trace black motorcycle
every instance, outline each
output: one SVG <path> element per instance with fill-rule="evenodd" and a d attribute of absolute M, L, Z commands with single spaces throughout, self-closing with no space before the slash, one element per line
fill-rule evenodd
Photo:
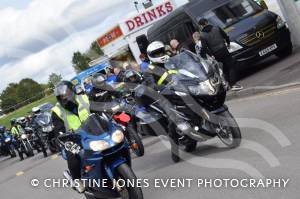
<path fill-rule="evenodd" d="M 32 148 L 33 149 L 37 151 L 38 153 L 41 152 L 42 152 L 44 157 L 45 157 L 49 156 L 47 154 L 46 148 L 43 142 L 41 137 L 38 132 L 33 129 L 34 128 L 29 127 L 25 127 L 25 131 L 28 139 Z"/>
<path fill-rule="evenodd" d="M 58 152 L 59 150 L 59 148 L 56 142 L 56 136 L 54 132 L 53 131 L 53 125 L 51 119 L 51 114 L 47 112 L 43 112 L 45 113 L 42 113 L 35 118 L 35 121 L 37 125 L 36 128 L 37 130 L 40 134 L 44 144 L 46 148 L 49 148 L 50 152 L 53 153 L 53 154 Z"/>
<path fill-rule="evenodd" d="M 17 143 L 20 159 L 23 160 L 24 158 L 24 154 L 28 157 L 34 156 L 33 148 L 29 139 L 29 135 L 24 131 L 25 132 L 21 132 L 19 137 L 17 138 L 15 139 L 17 139 Z"/>
<path fill-rule="evenodd" d="M 172 110 L 174 114 L 183 119 L 186 123 L 178 125 L 173 121 L 168 121 L 168 124 L 160 124 L 172 139 L 172 158 L 177 163 L 180 159 L 178 155 L 180 146 L 183 146 L 187 152 L 191 152 L 195 150 L 197 146 L 197 142 L 202 142 L 218 136 L 223 143 L 230 148 L 234 148 L 239 146 L 241 141 L 241 135 L 239 127 L 232 115 L 225 104 L 226 92 L 224 79 L 219 68 L 218 62 L 214 61 L 201 59 L 190 51 L 185 51 L 171 58 L 165 66 L 169 70 L 176 70 L 177 74 L 172 75 L 172 79 L 168 83 L 160 92 L 174 107 Z M 150 113 L 153 112 L 159 113 L 167 119 L 168 117 L 160 106 L 157 100 L 148 107 L 151 109 Z M 193 131 L 185 132 L 185 129 L 190 129 L 191 126 Z"/>

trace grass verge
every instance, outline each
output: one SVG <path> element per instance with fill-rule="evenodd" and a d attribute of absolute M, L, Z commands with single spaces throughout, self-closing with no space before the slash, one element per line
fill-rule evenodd
<path fill-rule="evenodd" d="M 0 125 L 3 125 L 7 127 L 8 128 L 10 128 L 10 121 L 12 118 L 16 118 L 28 115 L 28 113 L 30 113 L 32 108 L 48 102 L 52 103 L 54 106 L 56 102 L 56 99 L 54 95 L 51 95 L 44 98 L 32 103 L 25 106 L 15 111 L 8 114 L 2 118 L 0 120 Z"/>

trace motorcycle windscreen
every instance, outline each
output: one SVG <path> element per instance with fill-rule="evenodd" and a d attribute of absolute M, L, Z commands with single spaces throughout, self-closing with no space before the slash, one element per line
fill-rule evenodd
<path fill-rule="evenodd" d="M 108 119 L 101 117 L 95 114 L 91 114 L 88 119 L 81 125 L 80 129 L 84 131 L 88 134 L 96 136 L 98 136 L 108 132 L 110 129 L 110 123 Z"/>
<path fill-rule="evenodd" d="M 181 53 L 175 56 L 170 58 L 168 62 L 164 66 L 169 70 L 185 70 L 189 72 L 195 76 L 199 81 L 203 81 L 207 80 L 210 75 L 211 71 L 210 67 L 208 62 L 189 51 L 185 50 L 184 49 Z"/>
<path fill-rule="evenodd" d="M 51 120 L 51 116 L 50 113 L 42 113 L 44 114 L 40 114 L 36 119 L 37 123 L 41 126 L 45 126 L 50 124 Z"/>

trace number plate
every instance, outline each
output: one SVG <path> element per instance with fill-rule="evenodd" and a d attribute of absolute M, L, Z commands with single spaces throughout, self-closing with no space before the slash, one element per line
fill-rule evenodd
<path fill-rule="evenodd" d="M 263 56 L 275 50 L 276 48 L 277 50 L 277 44 L 274 44 L 260 51 L 259 54 L 261 56 Z"/>

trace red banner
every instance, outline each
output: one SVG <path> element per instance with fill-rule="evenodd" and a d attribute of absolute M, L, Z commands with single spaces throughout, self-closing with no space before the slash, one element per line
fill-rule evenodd
<path fill-rule="evenodd" d="M 104 35 L 97 39 L 97 42 L 100 47 L 103 47 L 120 37 L 124 35 L 123 34 L 121 28 L 118 26 L 115 27 L 110 31 L 104 34 Z"/>

